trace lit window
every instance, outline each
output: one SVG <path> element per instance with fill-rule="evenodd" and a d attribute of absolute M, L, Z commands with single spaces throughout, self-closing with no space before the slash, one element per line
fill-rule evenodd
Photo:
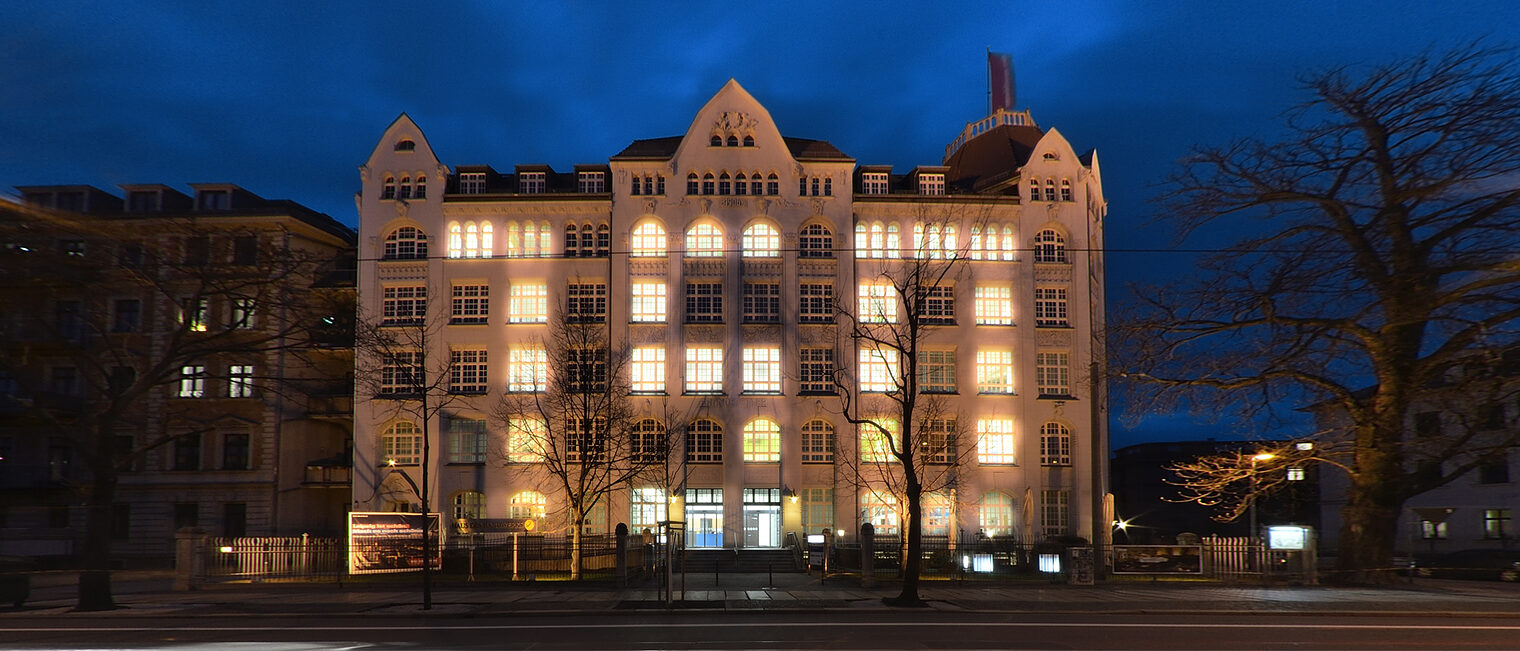
<path fill-rule="evenodd" d="M 1301 481 L 1305 480 L 1305 468 L 1296 467 L 1294 468 L 1288 468 L 1286 471 L 1286 481 Z"/>
<path fill-rule="evenodd" d="M 801 462 L 806 463 L 832 463 L 834 459 L 835 439 L 835 428 L 825 420 L 819 419 L 813 419 L 804 424 L 801 429 Z"/>
<path fill-rule="evenodd" d="M 957 443 L 958 423 L 954 418 L 927 419 L 920 423 L 919 454 L 924 463 L 938 465 L 948 465 L 957 462 Z"/>
<path fill-rule="evenodd" d="M 1012 294 L 1011 287 L 978 285 L 974 291 L 974 297 L 976 320 L 977 325 L 1009 325 L 1013 324 L 1012 313 Z"/>
<path fill-rule="evenodd" d="M 803 488 L 800 492 L 802 525 L 804 532 L 816 533 L 822 531 L 834 531 L 834 492 L 832 488 Z"/>
<path fill-rule="evenodd" d="M 894 286 L 889 284 L 861 283 L 858 288 L 858 320 L 864 323 L 895 323 L 897 319 L 898 302 Z"/>
<path fill-rule="evenodd" d="M 1057 489 L 1046 489 L 1041 491 L 1041 509 L 1044 538 L 1049 539 L 1057 538 L 1068 533 L 1070 516 L 1069 507 L 1070 491 Z"/>
<path fill-rule="evenodd" d="M 867 173 L 862 173 L 862 194 L 871 195 L 884 195 L 888 193 L 889 173 L 869 172 Z"/>
<path fill-rule="evenodd" d="M 665 281 L 634 281 L 631 286 L 631 321 L 642 323 L 662 323 L 666 321 L 666 298 L 667 287 Z"/>
<path fill-rule="evenodd" d="M 832 232 L 825 226 L 821 224 L 810 224 L 800 231 L 798 256 L 802 258 L 834 258 Z"/>
<path fill-rule="evenodd" d="M 686 284 L 686 323 L 719 323 L 723 322 L 722 284 L 710 282 L 694 282 Z"/>
<path fill-rule="evenodd" d="M 1038 394 L 1042 396 L 1070 396 L 1069 359 L 1069 354 L 1064 352 L 1038 352 L 1036 358 L 1036 381 Z"/>
<path fill-rule="evenodd" d="M 1014 511 L 1012 498 L 1004 493 L 996 492 L 991 492 L 983 495 L 978 504 L 979 527 L 982 533 L 989 537 L 1004 536 L 1013 534 L 1013 525 Z"/>
<path fill-rule="evenodd" d="M 635 393 L 663 393 L 665 389 L 665 349 L 661 347 L 637 347 L 632 350 L 631 391 Z"/>
<path fill-rule="evenodd" d="M 1068 313 L 1067 288 L 1035 288 L 1035 318 L 1037 327 L 1068 327 Z"/>
<path fill-rule="evenodd" d="M 861 506 L 864 519 L 871 523 L 877 536 L 897 536 L 900 532 L 900 515 L 898 509 L 896 497 L 887 492 L 871 490 L 861 494 Z"/>
<path fill-rule="evenodd" d="M 742 241 L 743 257 L 776 257 L 780 255 L 780 236 L 773 226 L 763 223 L 758 223 L 750 226 L 744 231 Z"/>
<path fill-rule="evenodd" d="M 1041 429 L 1041 464 L 1048 466 L 1067 466 L 1072 464 L 1071 448 L 1072 443 L 1070 430 L 1059 423 L 1050 422 L 1043 425 Z"/>
<path fill-rule="evenodd" d="M 382 463 L 389 465 L 417 465 L 421 463 L 422 437 L 420 429 L 413 423 L 402 421 L 391 425 L 381 437 L 381 445 Z"/>
<path fill-rule="evenodd" d="M 714 347 L 688 347 L 686 351 L 685 374 L 685 392 L 697 394 L 706 393 L 720 393 L 722 389 L 723 373 L 722 348 Z"/>
<path fill-rule="evenodd" d="M 488 285 L 453 285 L 451 301 L 451 324 L 484 324 L 488 322 L 489 291 Z"/>
<path fill-rule="evenodd" d="M 802 283 L 799 288 L 799 314 L 798 321 L 802 323 L 830 323 L 834 322 L 833 309 L 833 283 Z"/>
<path fill-rule="evenodd" d="M 602 193 L 606 191 L 605 176 L 605 172 L 597 171 L 592 172 L 584 171 L 577 174 L 577 188 L 580 193 Z"/>
<path fill-rule="evenodd" d="M 250 398 L 254 396 L 254 367 L 250 365 L 230 365 L 228 372 L 228 397 L 235 398 Z"/>
<path fill-rule="evenodd" d="M 544 193 L 546 189 L 546 173 L 542 172 L 523 172 L 518 175 L 519 187 L 519 193 L 528 194 Z"/>
<path fill-rule="evenodd" d="M 723 433 L 722 426 L 710 419 L 700 419 L 695 421 L 689 426 L 686 439 L 686 457 L 688 462 L 695 463 L 721 463 L 723 459 Z"/>
<path fill-rule="evenodd" d="M 952 350 L 919 350 L 919 390 L 923 393 L 953 393 L 957 392 L 956 381 L 956 352 Z"/>
<path fill-rule="evenodd" d="M 187 330 L 194 332 L 205 332 L 208 328 L 209 304 L 208 300 L 204 298 L 188 298 L 183 301 L 181 316 L 181 322 L 185 325 Z M 78 325 L 72 320 L 77 318 L 76 313 L 60 308 L 60 315 L 69 314 L 70 318 L 66 320 L 62 315 L 59 319 L 59 329 L 65 333 L 77 338 Z"/>
<path fill-rule="evenodd" d="M 546 351 L 541 348 L 514 348 L 509 351 L 508 370 L 508 392 L 535 392 L 545 390 L 547 385 L 547 360 Z"/>
<path fill-rule="evenodd" d="M 461 226 L 458 222 L 450 222 L 448 229 L 447 250 L 446 252 L 448 257 L 457 259 L 463 257 L 463 230 Z"/>
<path fill-rule="evenodd" d="M 399 228 L 387 235 L 384 244 L 383 259 L 394 260 L 425 259 L 428 253 L 427 246 L 427 237 L 425 233 L 414 227 L 407 226 Z"/>
<path fill-rule="evenodd" d="M 535 225 L 531 221 L 520 224 L 514 221 L 510 221 L 505 224 L 506 248 L 506 257 L 543 257 L 551 254 L 551 227 L 547 221 Z"/>
<path fill-rule="evenodd" d="M 486 461 L 487 441 L 487 429 L 485 420 L 449 417 L 445 419 L 445 439 L 447 447 L 447 463 L 482 463 Z"/>
<path fill-rule="evenodd" d="M 1013 362 L 1013 352 L 1006 350 L 977 350 L 977 387 L 979 393 L 1014 393 L 1013 381 L 1014 377 Z"/>
<path fill-rule="evenodd" d="M 659 529 L 661 522 L 667 520 L 666 514 L 667 500 L 663 488 L 635 488 L 630 493 L 630 513 L 629 522 L 630 532 L 654 531 Z"/>
<path fill-rule="evenodd" d="M 631 235 L 631 256 L 636 257 L 651 257 L 664 256 L 666 252 L 667 235 L 665 231 L 659 224 L 652 222 L 645 222 L 634 229 Z"/>
<path fill-rule="evenodd" d="M 532 417 L 515 415 L 507 418 L 507 451 L 508 461 L 512 463 L 537 463 L 545 460 L 548 443 L 547 427 L 543 420 Z"/>
<path fill-rule="evenodd" d="M 1035 239 L 1035 263 L 1069 263 L 1064 239 L 1056 230 L 1047 229 L 1039 232 Z"/>
<path fill-rule="evenodd" d="M 547 500 L 544 494 L 536 491 L 524 491 L 515 494 L 510 498 L 509 517 L 532 519 L 539 521 L 545 517 Z"/>
<path fill-rule="evenodd" d="M 1448 530 L 1447 523 L 1443 521 L 1421 520 L 1421 538 L 1425 540 L 1445 540 L 1448 535 Z"/>
<path fill-rule="evenodd" d="M 893 452 L 896 445 L 901 442 L 901 429 L 896 419 L 884 418 L 875 418 L 858 425 L 859 437 L 860 461 L 871 463 L 896 463 L 897 459 Z"/>
<path fill-rule="evenodd" d="M 714 224 L 702 223 L 692 227 L 687 231 L 685 244 L 686 248 L 685 254 L 689 257 L 719 257 L 723 255 L 723 234 Z"/>
<path fill-rule="evenodd" d="M 182 367 L 177 395 L 183 398 L 200 398 L 205 396 L 206 369 L 201 365 L 188 365 Z"/>
<path fill-rule="evenodd" d="M 459 224 L 455 223 L 450 224 L 449 253 L 449 258 L 488 258 L 492 256 L 494 243 L 494 233 L 492 225 L 489 221 L 478 223 L 471 221 L 464 223 L 461 236 Z"/>
<path fill-rule="evenodd" d="M 880 348 L 864 348 L 859 351 L 860 381 L 860 392 L 890 392 L 898 389 L 898 351 L 894 349 Z"/>
<path fill-rule="evenodd" d="M 547 286 L 542 283 L 515 283 L 510 286 L 509 323 L 542 323 L 547 322 Z"/>
<path fill-rule="evenodd" d="M 449 388 L 451 392 L 463 394 L 484 394 L 488 389 L 487 369 L 487 351 L 482 349 L 455 349 L 450 351 Z"/>
<path fill-rule="evenodd" d="M 475 173 L 459 173 L 459 194 L 483 194 L 485 191 L 486 175 L 482 172 Z"/>
<path fill-rule="evenodd" d="M 743 287 L 743 320 L 747 323 L 777 323 L 780 319 L 780 285 L 776 283 L 760 283 L 744 282 Z"/>
<path fill-rule="evenodd" d="M 484 517 L 485 512 L 485 497 L 483 493 L 472 491 L 462 491 L 455 494 L 452 499 L 452 516 L 457 519 L 476 519 Z"/>
<path fill-rule="evenodd" d="M 936 196 L 945 194 L 945 177 L 943 173 L 920 173 L 918 178 L 920 194 L 927 195 Z"/>
<path fill-rule="evenodd" d="M 922 223 L 916 223 L 914 227 L 913 240 L 914 257 L 934 259 L 952 259 L 957 257 L 957 247 L 956 230 L 954 225 L 934 223 L 926 225 Z"/>
<path fill-rule="evenodd" d="M 743 430 L 743 461 L 757 463 L 767 463 L 780 462 L 780 427 L 775 421 L 765 418 L 758 418 L 746 424 Z"/>
<path fill-rule="evenodd" d="M 565 320 L 570 323 L 605 323 L 606 317 L 608 300 L 606 283 L 569 283 L 567 287 Z"/>
<path fill-rule="evenodd" d="M 800 353 L 800 360 L 799 389 L 802 394 L 835 394 L 834 363 L 834 350 L 830 348 L 801 348 Z"/>
<path fill-rule="evenodd" d="M 1007 419 L 980 419 L 977 423 L 977 447 L 978 463 L 985 465 L 998 464 L 1007 465 L 1016 463 L 1015 449 L 1014 422 Z"/>
<path fill-rule="evenodd" d="M 922 534 L 929 536 L 947 536 L 952 522 L 951 516 L 952 512 L 950 498 L 948 494 L 942 491 L 927 491 L 922 494 L 921 502 L 922 514 Z"/>
<path fill-rule="evenodd" d="M 774 347 L 745 347 L 742 352 L 742 392 L 747 393 L 780 394 L 781 390 L 781 373 L 780 350 Z"/>

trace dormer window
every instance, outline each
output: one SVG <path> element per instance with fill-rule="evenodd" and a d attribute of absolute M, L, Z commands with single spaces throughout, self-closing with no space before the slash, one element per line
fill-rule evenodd
<path fill-rule="evenodd" d="M 204 211 L 226 211 L 231 209 L 230 200 L 230 191 L 226 190 L 201 190 L 197 197 L 198 209 Z"/>
<path fill-rule="evenodd" d="M 578 192 L 583 193 L 602 193 L 606 191 L 605 173 L 600 171 L 586 171 L 578 173 L 577 178 Z"/>
<path fill-rule="evenodd" d="M 458 190 L 460 194 L 482 194 L 485 192 L 486 176 L 484 172 L 477 172 L 473 173 L 460 173 Z"/>
<path fill-rule="evenodd" d="M 755 141 L 753 136 L 746 135 L 743 140 L 743 146 L 747 147 L 751 147 L 755 146 Z"/>
<path fill-rule="evenodd" d="M 889 173 L 869 172 L 867 173 L 862 173 L 862 194 L 869 195 L 884 195 L 888 193 Z"/>
<path fill-rule="evenodd" d="M 533 194 L 544 193 L 546 190 L 546 174 L 543 172 L 523 172 L 519 174 L 519 192 L 523 194 Z"/>
<path fill-rule="evenodd" d="M 1048 161 L 1055 161 L 1059 160 L 1059 156 L 1052 152 L 1047 152 L 1043 154 L 1043 160 Z"/>
<path fill-rule="evenodd" d="M 401 152 L 411 152 L 415 150 L 415 142 L 409 139 L 403 139 L 396 142 L 394 146 L 394 151 Z"/>
<path fill-rule="evenodd" d="M 128 212 L 158 212 L 160 209 L 160 193 L 155 190 L 136 190 L 128 192 Z"/>
<path fill-rule="evenodd" d="M 919 193 L 928 196 L 939 196 L 945 194 L 945 182 L 943 173 L 921 173 L 918 179 Z"/>

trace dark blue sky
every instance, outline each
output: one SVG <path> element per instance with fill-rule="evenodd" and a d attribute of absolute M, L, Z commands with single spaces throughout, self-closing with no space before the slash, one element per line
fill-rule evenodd
<path fill-rule="evenodd" d="M 1042 127 L 1058 127 L 1078 150 L 1098 149 L 1110 205 L 1108 245 L 1117 248 L 1157 248 L 1172 244 L 1164 228 L 1148 223 L 1155 185 L 1189 145 L 1273 133 L 1279 113 L 1299 98 L 1294 74 L 1330 64 L 1386 61 L 1431 47 L 1449 47 L 1484 35 L 1495 43 L 1520 45 L 1520 3 L 1508 0 L 1431 3 L 1396 1 L 1237 2 L 1112 0 L 1041 3 L 664 3 L 136 2 L 22 2 L 0 4 L 0 186 L 85 183 L 112 190 L 121 183 L 235 182 L 265 197 L 294 199 L 353 225 L 357 170 L 386 126 L 403 110 L 417 120 L 448 164 L 548 163 L 558 169 L 604 160 L 634 139 L 682 134 L 700 105 L 733 76 L 768 107 L 784 134 L 828 140 L 864 164 L 933 165 L 965 123 L 986 115 L 985 48 L 1012 53 L 1018 75 L 1018 98 Z M 1240 435 L 1239 428 L 1171 416 L 1114 428 L 1115 447 L 1142 440 Z M 1109 284 L 1186 269 L 1184 255 L 1112 253 Z"/>

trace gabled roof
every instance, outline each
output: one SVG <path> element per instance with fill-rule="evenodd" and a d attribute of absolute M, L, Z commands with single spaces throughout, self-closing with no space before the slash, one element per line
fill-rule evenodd
<path fill-rule="evenodd" d="M 674 155 L 682 141 L 683 135 L 659 138 L 635 140 L 622 151 L 611 157 L 611 160 L 668 160 Z M 849 161 L 854 160 L 827 141 L 788 137 L 782 137 L 792 157 L 798 160 L 828 160 Z"/>
<path fill-rule="evenodd" d="M 794 158 L 798 160 L 829 160 L 850 161 L 855 160 L 836 148 L 829 142 L 818 140 L 788 137 L 782 137 Z"/>

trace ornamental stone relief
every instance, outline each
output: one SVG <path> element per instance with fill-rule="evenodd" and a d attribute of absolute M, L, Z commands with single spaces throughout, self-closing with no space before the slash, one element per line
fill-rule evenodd
<path fill-rule="evenodd" d="M 742 339 L 745 344 L 773 344 L 778 345 L 781 340 L 781 328 L 779 324 L 747 324 L 742 327 Z"/>
<path fill-rule="evenodd" d="M 1052 329 L 1036 329 L 1036 344 L 1041 347 L 1062 348 L 1070 348 L 1073 344 L 1073 332 L 1069 329 L 1054 330 Z"/>
<path fill-rule="evenodd" d="M 662 324 L 629 324 L 628 333 L 629 343 L 633 345 L 661 345 L 666 343 L 666 326 Z"/>
<path fill-rule="evenodd" d="M 684 337 L 687 342 L 698 343 L 722 343 L 726 341 L 726 327 L 719 324 L 689 324 L 684 326 L 685 330 Z"/>

